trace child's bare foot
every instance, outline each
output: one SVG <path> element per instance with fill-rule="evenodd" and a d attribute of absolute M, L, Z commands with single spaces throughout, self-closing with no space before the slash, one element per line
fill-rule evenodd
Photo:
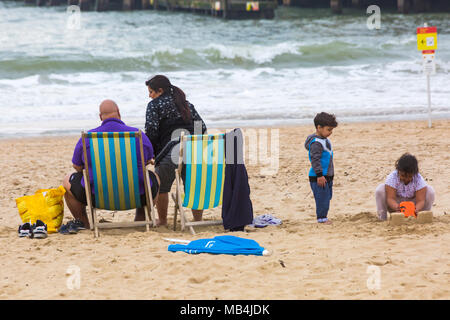
<path fill-rule="evenodd" d="M 332 221 L 327 218 L 322 218 L 324 219 L 318 219 L 318 223 L 325 224 L 332 224 Z"/>

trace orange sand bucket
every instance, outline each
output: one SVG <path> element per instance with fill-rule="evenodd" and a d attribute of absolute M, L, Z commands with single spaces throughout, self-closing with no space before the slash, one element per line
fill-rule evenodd
<path fill-rule="evenodd" d="M 400 210 L 404 215 L 406 217 L 412 216 L 417 218 L 417 217 L 415 213 L 415 206 L 414 202 L 406 201 L 400 203 Z"/>

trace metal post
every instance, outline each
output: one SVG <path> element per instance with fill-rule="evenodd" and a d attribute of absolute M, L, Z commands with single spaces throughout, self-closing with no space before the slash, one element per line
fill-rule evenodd
<path fill-rule="evenodd" d="M 98 11 L 107 11 L 109 7 L 109 0 L 96 0 L 95 3 L 95 10 Z"/>
<path fill-rule="evenodd" d="M 352 6 L 356 8 L 362 8 L 363 6 L 362 0 L 352 0 Z"/>
<path fill-rule="evenodd" d="M 431 75 L 427 74 L 427 83 L 428 101 L 428 127 L 430 128 L 432 127 L 431 112 L 431 100 L 430 83 L 430 76 Z"/>
<path fill-rule="evenodd" d="M 150 8 L 150 1 L 148 0 L 141 0 L 141 6 L 142 10 L 145 10 Z"/>
<path fill-rule="evenodd" d="M 228 18 L 228 0 L 224 0 L 223 7 L 224 5 L 223 10 L 223 18 L 226 19 Z"/>
<path fill-rule="evenodd" d="M 79 0 L 79 4 L 80 10 L 85 11 L 91 10 L 90 9 L 90 1 L 88 0 Z"/>
<path fill-rule="evenodd" d="M 409 13 L 410 9 L 410 0 L 397 0 L 398 11 L 401 13 Z"/>
<path fill-rule="evenodd" d="M 134 8 L 134 1 L 130 0 L 123 0 L 122 3 L 122 10 L 133 10 Z"/>
<path fill-rule="evenodd" d="M 413 0 L 412 6 L 413 6 L 412 10 L 414 11 L 412 12 L 421 12 L 425 11 L 425 6 L 426 8 L 425 1 L 423 0 Z"/>
<path fill-rule="evenodd" d="M 342 12 L 342 0 L 330 0 L 330 6 L 333 13 L 337 14 L 341 14 Z"/>
<path fill-rule="evenodd" d="M 430 128 L 432 127 L 431 114 L 431 98 L 430 81 L 430 76 L 431 75 L 427 74 L 427 89 L 428 107 L 428 127 Z M 424 27 L 428 27 L 428 24 L 426 23 L 424 23 Z"/>

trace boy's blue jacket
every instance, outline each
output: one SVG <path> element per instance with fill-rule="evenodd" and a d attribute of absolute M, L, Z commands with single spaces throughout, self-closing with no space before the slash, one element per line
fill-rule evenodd
<path fill-rule="evenodd" d="M 331 143 L 329 139 L 320 137 L 316 134 L 312 134 L 307 137 L 305 143 L 305 147 L 309 152 L 309 159 L 311 163 L 311 168 L 309 172 L 309 178 L 315 180 L 319 177 L 324 176 L 330 178 L 334 176 L 333 153 Z"/>

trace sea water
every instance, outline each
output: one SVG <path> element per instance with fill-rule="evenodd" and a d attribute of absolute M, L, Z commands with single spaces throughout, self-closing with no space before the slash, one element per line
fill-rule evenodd
<path fill-rule="evenodd" d="M 363 121 L 427 119 L 426 77 L 423 73 L 421 52 L 417 51 L 416 28 L 425 22 L 438 28 L 437 73 L 431 77 L 432 118 L 450 118 L 450 13 L 436 13 L 403 15 L 381 8 L 381 28 L 371 30 L 367 24 L 368 14 L 363 10 L 346 10 L 343 15 L 332 15 L 329 9 L 277 8 L 274 20 L 251 20 L 229 21 L 200 14 L 146 10 L 140 11 L 80 12 L 77 26 L 73 24 L 73 12 L 67 12 L 67 6 L 39 7 L 18 2 L 2 1 L 0 7 L 0 137 L 59 134 L 76 134 L 99 125 L 98 106 L 103 99 L 112 99 L 119 105 L 123 120 L 129 125 L 144 128 L 146 106 L 150 100 L 145 82 L 151 75 L 162 74 L 168 76 L 172 83 L 182 89 L 210 128 L 217 127 L 279 126 L 311 123 L 315 114 L 322 111 L 335 113 L 340 121 Z"/>

